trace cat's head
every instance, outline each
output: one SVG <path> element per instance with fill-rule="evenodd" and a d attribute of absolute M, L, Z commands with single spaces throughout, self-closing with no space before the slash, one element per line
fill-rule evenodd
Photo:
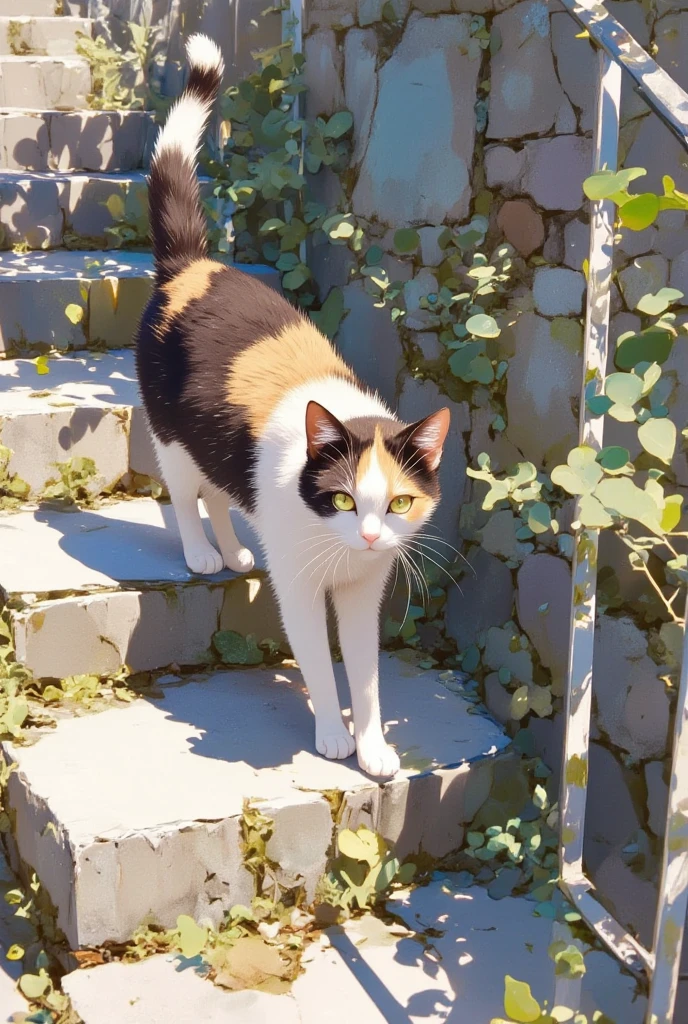
<path fill-rule="evenodd" d="M 362 551 L 383 551 L 398 547 L 405 537 L 412 536 L 428 521 L 440 498 L 438 469 L 450 421 L 449 409 L 444 408 L 409 426 L 387 418 L 369 417 L 353 419 L 343 423 L 319 404 L 311 401 L 306 414 L 307 462 L 301 475 L 300 492 L 305 502 L 350 549 Z"/>

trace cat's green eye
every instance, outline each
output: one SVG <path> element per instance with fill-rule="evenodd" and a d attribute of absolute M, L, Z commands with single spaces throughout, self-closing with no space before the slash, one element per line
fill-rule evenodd
<path fill-rule="evenodd" d="M 388 511 L 397 514 L 406 514 L 410 509 L 414 499 L 408 495 L 400 495 L 391 500 Z"/>
<path fill-rule="evenodd" d="M 356 507 L 354 499 L 349 494 L 342 492 L 333 493 L 332 502 L 336 509 L 343 512 L 354 511 Z"/>

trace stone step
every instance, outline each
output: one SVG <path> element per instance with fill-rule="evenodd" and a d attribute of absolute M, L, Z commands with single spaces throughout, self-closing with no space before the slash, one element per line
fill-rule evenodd
<path fill-rule="evenodd" d="M 87 110 L 73 111 L 0 109 L 0 167 L 11 170 L 120 171 L 138 170 L 147 163 L 157 130 L 153 114 L 145 111 L 115 111 Z"/>
<path fill-rule="evenodd" d="M 14 17 L 0 16 L 0 54 L 60 56 L 75 55 L 78 33 L 91 37 L 93 21 L 87 18 L 71 17 L 33 17 L 23 15 Z"/>
<path fill-rule="evenodd" d="M 149 295 L 153 276 L 152 255 L 145 252 L 55 252 L 0 253 L 0 351 L 8 355 L 53 347 L 62 350 L 82 348 L 96 344 L 102 347 L 119 347 L 131 343 L 140 314 Z M 68 305 L 83 309 L 82 319 L 74 324 L 64 313 Z"/>
<path fill-rule="evenodd" d="M 77 56 L 56 57 L 52 56 L 30 56 L 2 55 L 0 59 L 0 107 L 33 110 L 51 109 L 57 111 L 64 111 L 88 108 L 88 96 L 91 90 L 91 71 L 88 62 Z"/>
<path fill-rule="evenodd" d="M 71 249 L 118 247 L 122 242 L 107 229 L 129 225 L 136 234 L 125 238 L 126 245 L 147 244 L 148 234 L 147 205 L 147 179 L 144 171 L 135 171 L 124 174 L 6 171 L 0 170 L 0 223 L 4 229 L 3 248 L 9 248 L 19 243 L 25 243 L 32 249 L 53 249 L 64 245 Z M 218 205 L 211 195 L 215 182 L 210 179 L 201 179 L 202 197 Z"/>
<path fill-rule="evenodd" d="M 34 360 L 0 360 L 0 443 L 11 451 L 6 476 L 23 480 L 29 487 L 27 498 L 39 498 L 56 475 L 56 464 L 82 456 L 95 461 L 97 473 L 85 484 L 90 497 L 110 491 L 131 472 L 155 477 L 157 468 L 137 389 L 134 351 L 130 349 L 104 354 L 82 352 L 73 357 L 59 357 L 49 360 L 49 374 L 39 376 Z"/>
<path fill-rule="evenodd" d="M 33 17 L 50 17 L 56 15 L 57 4 L 56 0 L 0 0 L 0 16 L 6 16 L 27 15 Z"/>
<path fill-rule="evenodd" d="M 116 348 L 131 344 L 139 317 L 149 295 L 154 272 L 151 253 L 144 251 L 51 252 L 0 253 L 0 355 L 20 355 L 54 348 L 62 351 L 87 347 Z M 280 276 L 272 267 L 244 266 L 245 271 L 256 274 L 277 288 Z M 83 310 L 82 318 L 74 324 L 65 313 L 67 306 L 76 306 Z M 73 309 L 69 314 L 78 315 Z"/>
<path fill-rule="evenodd" d="M 57 678 L 85 674 L 110 676 L 126 665 L 134 672 L 159 669 L 174 664 L 185 666 L 204 665 L 213 659 L 212 642 L 217 629 L 231 629 L 244 635 L 257 634 L 259 640 L 281 637 L 281 627 L 261 564 L 259 549 L 241 519 L 236 522 L 239 537 L 256 553 L 257 568 L 239 577 L 227 570 L 212 576 L 193 575 L 186 567 L 172 506 L 147 498 L 124 498 L 95 508 L 69 512 L 45 506 L 0 514 L 0 590 L 16 600 L 10 614 L 12 635 L 17 657 L 38 678 Z M 103 452 L 98 445 L 105 475 L 119 456 Z M 124 432 L 112 439 L 123 460 L 127 442 Z M 210 539 L 213 535 L 203 509 L 204 521 Z"/>
<path fill-rule="evenodd" d="M 170 1020 L 177 1024 L 225 1024 L 228 1020 L 248 1024 L 352 1024 L 439 1024 L 444 1021 L 466 1024 L 504 1023 L 505 974 L 528 984 L 539 1005 L 564 1006 L 575 1012 L 556 1019 L 573 1021 L 577 1011 L 590 1023 L 597 1013 L 618 1024 L 642 1024 L 647 999 L 609 953 L 591 948 L 565 924 L 533 915 L 533 904 L 522 896 L 493 900 L 482 887 L 462 888 L 456 874 L 436 874 L 429 885 L 396 895 L 388 904 L 398 921 L 389 924 L 369 915 L 325 931 L 325 939 L 308 945 L 301 964 L 305 969 L 284 994 L 248 990 L 231 992 L 213 985 L 195 970 L 184 970 L 179 957 L 158 956 L 137 964 L 114 963 L 73 972 L 62 981 L 83 1024 L 138 1024 Z M 564 978 L 547 951 L 554 941 L 582 949 L 586 971 L 579 979 Z M 686 1017 L 677 1013 L 674 1024 L 684 1024 Z"/>
<path fill-rule="evenodd" d="M 302 885 L 309 903 L 328 862 L 335 831 L 364 824 L 381 833 L 403 860 L 422 850 L 425 858 L 439 858 L 460 847 L 466 825 L 490 793 L 494 757 L 510 743 L 499 726 L 487 717 L 469 713 L 469 705 L 438 682 L 437 673 L 424 673 L 389 655 L 381 655 L 381 699 L 387 734 L 407 766 L 383 787 L 360 771 L 354 758 L 329 762 L 314 753 L 312 716 L 298 671 L 261 669 L 211 673 L 182 685 L 161 681 L 161 699 L 142 699 L 90 715 L 62 719 L 31 746 L 3 743 L 5 757 L 18 766 L 9 779 L 8 810 L 16 823 L 14 863 L 35 870 L 57 911 L 57 922 L 73 948 L 129 939 L 146 916 L 171 927 L 181 913 L 218 924 L 231 906 L 251 903 L 255 881 L 241 859 L 241 821 L 246 801 L 253 801 L 274 824 L 266 855 L 279 866 L 276 877 L 287 890 Z M 340 664 L 337 674 L 341 684 L 345 674 Z"/>

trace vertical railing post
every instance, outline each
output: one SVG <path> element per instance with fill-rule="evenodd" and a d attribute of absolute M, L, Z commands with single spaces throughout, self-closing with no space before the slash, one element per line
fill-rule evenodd
<path fill-rule="evenodd" d="M 655 957 L 654 971 L 652 976 L 647 1019 L 648 1024 L 672 1024 L 679 974 L 682 940 L 688 906 L 688 633 L 684 626 L 684 637 L 678 697 L 677 701 L 674 748 L 672 754 L 672 768 L 659 890 L 659 906 L 656 920 L 653 950 Z"/>
<path fill-rule="evenodd" d="M 583 871 L 583 845 L 588 776 L 596 602 L 597 563 L 599 531 L 581 527 L 577 534 L 572 567 L 572 593 L 569 659 L 565 712 L 565 737 L 563 759 L 560 832 L 560 875 L 562 888 L 601 937 L 628 966 L 635 970 L 642 970 L 647 960 L 642 949 L 604 910 L 591 894 L 591 886 Z M 586 399 L 593 385 L 596 393 L 602 391 L 607 365 L 611 284 L 613 268 L 615 205 L 609 200 L 593 202 L 591 210 L 589 266 L 584 347 L 584 369 L 580 413 L 579 443 L 599 451 L 603 443 L 603 417 L 595 417 L 587 410 Z M 603 51 L 599 51 L 599 88 L 594 141 L 593 172 L 617 168 L 621 79 L 621 67 Z M 578 520 L 579 498 L 574 521 Z"/>

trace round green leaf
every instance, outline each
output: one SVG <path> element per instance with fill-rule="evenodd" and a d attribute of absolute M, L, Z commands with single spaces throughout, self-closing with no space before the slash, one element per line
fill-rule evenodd
<path fill-rule="evenodd" d="M 655 456 L 669 466 L 673 457 L 676 444 L 677 432 L 675 424 L 669 418 L 650 418 L 638 428 L 638 437 L 644 449 L 650 454 Z"/>
<path fill-rule="evenodd" d="M 371 867 L 379 863 L 383 852 L 379 838 L 375 833 L 363 826 L 355 832 L 347 828 L 339 833 L 337 840 L 340 853 L 354 860 L 367 862 Z"/>
<path fill-rule="evenodd" d="M 615 373 L 607 377 L 605 383 L 605 393 L 615 404 L 630 407 L 639 400 L 642 394 L 643 382 L 640 378 L 630 373 Z"/>
<path fill-rule="evenodd" d="M 400 229 L 395 232 L 393 242 L 395 250 L 401 254 L 406 254 L 414 252 L 418 247 L 420 239 L 417 231 L 409 228 Z"/>
<path fill-rule="evenodd" d="M 65 307 L 65 314 L 72 324 L 76 325 L 82 321 L 84 316 L 84 308 L 78 304 L 70 303 Z"/>
<path fill-rule="evenodd" d="M 353 124 L 353 115 L 348 111 L 339 111 L 330 117 L 322 134 L 326 138 L 336 139 L 340 138 L 350 130 Z"/>
<path fill-rule="evenodd" d="M 623 518 L 633 519 L 656 531 L 659 526 L 661 513 L 656 503 L 648 492 L 637 487 L 632 480 L 627 477 L 607 477 L 600 482 L 595 491 L 595 495 L 606 508 L 615 512 Z"/>
<path fill-rule="evenodd" d="M 666 532 L 671 532 L 678 524 L 681 517 L 683 500 L 681 495 L 676 494 L 665 497 L 665 507 L 661 519 L 661 527 Z"/>
<path fill-rule="evenodd" d="M 603 468 L 608 473 L 613 474 L 624 468 L 630 460 L 630 453 L 626 448 L 617 446 L 609 446 L 602 449 L 599 453 L 596 460 Z"/>
<path fill-rule="evenodd" d="M 635 196 L 619 208 L 619 217 L 623 226 L 634 231 L 642 231 L 653 223 L 659 212 L 660 206 L 659 197 L 653 193 L 648 192 Z"/>
<path fill-rule="evenodd" d="M 466 322 L 466 327 L 469 333 L 480 338 L 495 338 L 499 336 L 501 331 L 495 319 L 487 314 L 484 313 L 471 316 Z"/>
<path fill-rule="evenodd" d="M 630 370 L 641 362 L 645 362 L 662 364 L 669 358 L 673 343 L 673 336 L 669 331 L 655 326 L 636 334 L 627 335 L 619 341 L 615 355 L 615 365 L 622 370 Z"/>
<path fill-rule="evenodd" d="M 551 527 L 551 513 L 548 505 L 544 502 L 536 502 L 528 509 L 528 527 L 534 534 L 540 534 L 546 532 Z"/>
<path fill-rule="evenodd" d="M 400 864 L 397 858 L 391 857 L 382 864 L 380 871 L 375 882 L 375 888 L 377 892 L 382 892 L 388 888 L 392 883 L 399 869 Z"/>
<path fill-rule="evenodd" d="M 177 918 L 177 927 L 179 931 L 179 945 L 183 956 L 191 959 L 201 953 L 205 946 L 207 941 L 208 935 L 207 929 L 200 927 L 190 916 L 182 915 Z"/>
<path fill-rule="evenodd" d="M 19 986 L 23 994 L 30 1000 L 35 1000 L 40 998 L 47 992 L 51 985 L 50 978 L 46 975 L 23 974 L 20 979 Z"/>
<path fill-rule="evenodd" d="M 667 310 L 669 306 L 683 298 L 683 293 L 679 290 L 674 288 L 664 287 L 654 294 L 650 293 L 645 295 L 637 302 L 636 307 L 639 311 L 652 316 L 659 316 Z"/>
<path fill-rule="evenodd" d="M 583 184 L 583 190 L 587 198 L 595 201 L 607 198 L 618 192 L 625 190 L 632 181 L 646 174 L 646 170 L 642 168 L 628 168 L 617 172 L 606 170 L 597 172 L 586 179 Z"/>
<path fill-rule="evenodd" d="M 505 981 L 504 1010 L 508 1017 L 519 1024 L 532 1024 L 537 1021 L 541 1014 L 540 1006 L 532 996 L 530 986 L 526 983 L 518 981 L 506 974 Z"/>
<path fill-rule="evenodd" d="M 368 266 L 374 266 L 380 263 L 384 255 L 383 249 L 379 246 L 373 244 L 368 250 L 365 257 L 365 261 Z"/>

